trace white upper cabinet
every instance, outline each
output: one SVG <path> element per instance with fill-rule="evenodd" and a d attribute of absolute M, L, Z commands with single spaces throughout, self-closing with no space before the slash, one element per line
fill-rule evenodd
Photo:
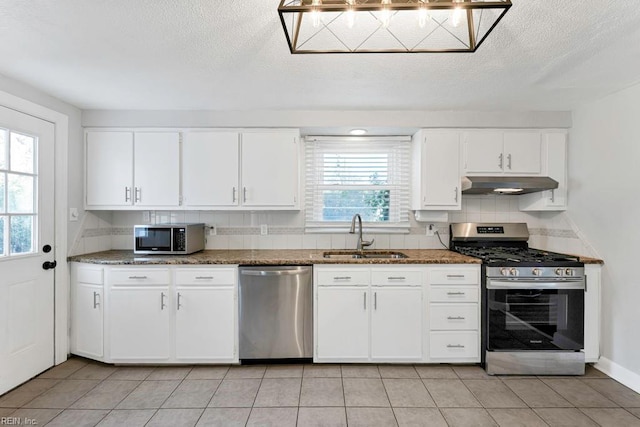
<path fill-rule="evenodd" d="M 243 132 L 242 137 L 241 173 L 242 195 L 242 206 L 256 208 L 270 208 L 295 209 L 298 204 L 298 155 L 299 151 L 297 131 L 263 131 L 259 132 Z"/>
<path fill-rule="evenodd" d="M 461 210 L 459 156 L 460 158 L 460 133 L 456 131 L 420 131 L 413 138 L 413 193 L 412 208 L 416 210 Z"/>
<path fill-rule="evenodd" d="M 567 204 L 567 133 L 564 131 L 551 131 L 543 133 L 543 147 L 542 151 L 544 161 L 543 174 L 559 182 L 557 189 L 534 193 L 527 194 L 519 196 L 519 206 L 521 211 L 553 211 L 566 210 Z"/>
<path fill-rule="evenodd" d="M 239 149 L 240 134 L 236 132 L 215 131 L 197 132 L 185 132 L 183 147 L 183 199 L 185 206 L 192 208 L 218 206 L 237 207 L 239 203 Z"/>
<path fill-rule="evenodd" d="M 463 175 L 498 175 L 507 174 L 530 175 L 538 175 L 542 173 L 542 150 L 541 133 L 537 131 L 493 131 L 476 130 L 463 133 L 464 154 L 463 159 Z"/>
<path fill-rule="evenodd" d="M 89 131 L 86 135 L 86 209 L 114 209 L 147 208 L 170 208 L 179 206 L 179 178 L 180 174 L 179 163 L 180 150 L 179 133 L 174 132 Z"/>

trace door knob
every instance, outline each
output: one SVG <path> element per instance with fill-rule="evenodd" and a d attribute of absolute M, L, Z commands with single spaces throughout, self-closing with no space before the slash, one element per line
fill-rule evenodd
<path fill-rule="evenodd" d="M 53 248 L 49 245 L 48 244 L 44 245 L 42 249 L 44 253 L 49 253 L 52 249 Z"/>
<path fill-rule="evenodd" d="M 42 266 L 43 269 L 46 270 L 53 269 L 57 266 L 57 262 L 55 260 L 53 261 L 45 261 Z"/>

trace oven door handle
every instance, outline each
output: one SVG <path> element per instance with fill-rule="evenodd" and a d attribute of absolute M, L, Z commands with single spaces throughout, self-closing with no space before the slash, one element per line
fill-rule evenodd
<path fill-rule="evenodd" d="M 560 282 L 548 281 L 542 282 L 536 281 L 518 280 L 508 281 L 487 279 L 486 289 L 511 289 L 515 290 L 532 289 L 536 290 L 539 289 L 547 290 L 560 289 L 564 289 L 585 290 L 585 283 L 583 279 L 571 281 L 564 281 Z"/>

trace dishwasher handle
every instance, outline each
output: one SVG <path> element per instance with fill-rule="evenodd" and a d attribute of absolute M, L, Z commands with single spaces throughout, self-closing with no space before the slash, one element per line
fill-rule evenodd
<path fill-rule="evenodd" d="M 240 273 L 241 275 L 254 276 L 277 276 L 298 275 L 307 274 L 310 272 L 307 270 L 300 270 L 296 269 L 294 270 L 241 270 Z"/>

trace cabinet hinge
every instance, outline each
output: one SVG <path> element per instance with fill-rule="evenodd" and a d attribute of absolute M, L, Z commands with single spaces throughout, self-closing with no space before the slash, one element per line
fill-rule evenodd
<path fill-rule="evenodd" d="M 183 196 L 179 196 L 179 206 L 182 206 L 183 204 Z"/>

